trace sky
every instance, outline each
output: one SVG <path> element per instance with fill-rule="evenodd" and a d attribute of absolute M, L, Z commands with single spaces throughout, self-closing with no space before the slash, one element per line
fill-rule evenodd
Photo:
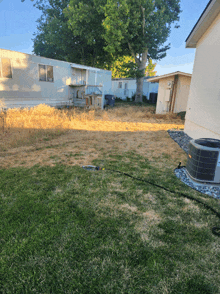
<path fill-rule="evenodd" d="M 17 51 L 29 54 L 33 54 L 33 40 L 34 36 L 33 34 L 37 32 L 37 24 L 36 20 L 41 16 L 41 12 L 37 8 L 33 7 L 33 2 L 30 0 L 25 0 L 25 2 L 21 2 L 21 0 L 0 0 L 0 48 Z M 185 41 L 208 3 L 210 0 L 181 0 L 181 9 L 180 20 L 178 23 L 181 27 L 176 29 L 172 25 L 171 33 L 167 41 L 165 44 L 170 43 L 171 47 L 167 52 L 167 56 L 161 60 L 156 62 L 157 64 L 155 70 L 157 71 L 157 75 L 161 75 L 171 73 L 176 71 L 180 71 L 192 74 L 195 54 L 195 49 L 185 48 Z"/>

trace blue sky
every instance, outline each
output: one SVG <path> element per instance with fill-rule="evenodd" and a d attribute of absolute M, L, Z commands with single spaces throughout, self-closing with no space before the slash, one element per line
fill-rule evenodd
<path fill-rule="evenodd" d="M 32 54 L 33 48 L 33 33 L 37 31 L 37 25 L 36 20 L 40 17 L 41 12 L 33 6 L 33 2 L 29 0 L 25 0 L 25 2 L 21 2 L 21 0 L 0 0 L 0 48 L 12 50 L 30 54 Z M 184 71 L 182 72 L 192 73 L 195 53 L 195 49 L 189 49 L 185 48 L 185 41 L 190 32 L 208 3 L 210 0 L 181 0 L 181 7 L 182 13 L 180 14 L 179 29 L 172 28 L 168 43 L 171 43 L 171 47 L 167 52 L 167 56 L 163 59 L 157 62 L 156 70 L 158 75 L 170 73 L 176 71 Z"/>

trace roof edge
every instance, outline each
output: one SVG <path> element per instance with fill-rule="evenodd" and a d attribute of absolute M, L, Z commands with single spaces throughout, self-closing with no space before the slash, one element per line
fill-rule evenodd
<path fill-rule="evenodd" d="M 178 72 L 174 72 L 169 74 L 162 75 L 157 77 L 150 78 L 149 81 L 150 82 L 155 82 L 161 79 L 171 77 L 176 75 L 180 75 L 190 77 L 192 77 L 192 74 L 186 73 L 180 71 L 176 71 Z"/>
<path fill-rule="evenodd" d="M 196 48 L 196 46 L 199 40 L 207 30 L 217 16 L 220 12 L 220 0 L 210 0 L 205 9 L 204 10 L 196 23 L 185 41 L 186 43 L 186 48 Z"/>
<path fill-rule="evenodd" d="M 71 62 L 55 59 L 42 56 L 33 54 L 26 53 L 18 51 L 8 49 L 0 48 L 0 50 L 11 51 L 11 52 L 15 52 L 26 55 L 37 58 L 42 58 L 51 60 L 55 61 L 62 62 L 70 64 L 71 67 L 75 67 L 87 69 L 105 71 L 111 72 L 110 70 L 100 69 L 102 68 L 97 68 L 85 65 L 78 64 Z"/>

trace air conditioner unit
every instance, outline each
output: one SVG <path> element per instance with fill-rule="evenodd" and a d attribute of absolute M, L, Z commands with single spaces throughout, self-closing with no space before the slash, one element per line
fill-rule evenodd
<path fill-rule="evenodd" d="M 188 158 L 186 166 L 186 170 L 191 179 L 197 182 L 197 183 L 201 183 L 220 184 L 220 140 L 208 138 L 202 138 L 195 140 L 191 140 L 189 144 Z"/>

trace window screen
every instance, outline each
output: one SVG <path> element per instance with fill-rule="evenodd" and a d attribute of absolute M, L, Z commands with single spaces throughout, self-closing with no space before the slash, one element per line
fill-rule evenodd
<path fill-rule="evenodd" d="M 39 65 L 39 80 L 42 81 L 46 81 L 46 65 Z"/>
<path fill-rule="evenodd" d="M 122 88 L 122 82 L 119 82 L 118 87 L 118 88 Z"/>
<path fill-rule="evenodd" d="M 6 58 L 1 58 L 1 68 L 0 66 L 1 77 L 8 78 L 12 78 L 12 74 L 11 63 L 10 59 Z"/>
<path fill-rule="evenodd" d="M 53 82 L 53 66 L 47 66 L 47 81 L 52 82 Z"/>

